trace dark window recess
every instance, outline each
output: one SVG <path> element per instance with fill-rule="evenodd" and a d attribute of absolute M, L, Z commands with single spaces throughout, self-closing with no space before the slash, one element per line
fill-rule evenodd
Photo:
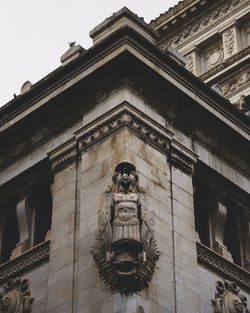
<path fill-rule="evenodd" d="M 32 200 L 34 207 L 35 212 L 34 213 L 35 215 L 33 241 L 33 245 L 36 245 L 44 241 L 48 231 L 51 227 L 52 207 L 52 202 L 50 189 L 50 185 L 46 182 L 40 184 L 33 189 L 32 196 Z"/>
<path fill-rule="evenodd" d="M 234 262 L 240 266 L 242 266 L 241 256 L 240 245 L 239 224 L 239 220 L 237 215 L 235 211 L 232 208 L 228 207 L 227 217 L 224 236 L 224 243 L 228 250 L 231 254 Z"/>
<path fill-rule="evenodd" d="M 9 201 L 7 205 L 4 205 L 4 210 L 2 213 L 2 235 L 1 252 L 0 259 L 1 263 L 8 261 L 11 255 L 12 251 L 16 246 L 16 245 L 19 241 L 19 230 L 16 212 L 16 201 Z"/>

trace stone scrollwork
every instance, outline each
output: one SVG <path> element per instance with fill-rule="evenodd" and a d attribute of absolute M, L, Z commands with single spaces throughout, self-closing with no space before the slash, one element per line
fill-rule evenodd
<path fill-rule="evenodd" d="M 32 308 L 32 304 L 34 300 L 34 298 L 30 296 L 29 284 L 29 280 L 27 279 L 22 280 L 19 278 L 15 278 L 13 279 L 9 279 L 4 286 L 4 292 L 0 294 L 0 312 L 3 313 L 30 313 Z"/>
<path fill-rule="evenodd" d="M 159 252 L 154 238 L 153 229 L 155 221 L 155 215 L 153 211 L 149 211 L 145 194 L 138 184 L 138 176 L 135 166 L 126 160 L 117 164 L 113 177 L 113 184 L 106 193 L 106 208 L 99 211 L 98 222 L 98 231 L 94 242 L 91 249 L 91 253 L 98 267 L 100 276 L 104 281 L 105 285 L 109 286 L 112 291 L 118 291 L 122 294 L 128 295 L 130 293 L 136 292 L 146 288 L 154 273 L 155 264 L 159 257 Z"/>
<path fill-rule="evenodd" d="M 217 313 L 249 313 L 249 310 L 247 308 L 247 298 L 239 293 L 239 288 L 235 282 L 231 282 L 227 280 L 224 281 L 226 282 L 217 281 L 216 286 L 215 299 L 212 299 L 212 303 L 214 307 L 214 312 Z"/>

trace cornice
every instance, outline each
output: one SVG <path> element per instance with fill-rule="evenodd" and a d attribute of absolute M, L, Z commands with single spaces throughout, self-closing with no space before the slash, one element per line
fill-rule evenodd
<path fill-rule="evenodd" d="M 250 273 L 242 268 L 231 262 L 225 259 L 217 253 L 202 244 L 197 242 L 197 259 L 199 263 L 207 267 L 211 270 L 214 271 L 223 277 L 236 282 L 240 286 L 247 291 L 250 291 Z"/>
<path fill-rule="evenodd" d="M 160 125 L 154 122 L 154 126 L 152 125 L 143 118 L 139 117 L 135 112 L 133 112 L 127 108 L 122 108 L 119 112 L 114 114 L 108 114 L 113 116 L 100 121 L 95 126 L 90 129 L 85 127 L 77 132 L 76 132 L 79 150 L 81 153 L 85 151 L 91 147 L 119 130 L 124 127 L 127 127 L 145 140 L 150 144 L 160 150 L 169 151 L 169 143 L 171 139 L 172 134 Z"/>
<path fill-rule="evenodd" d="M 72 163 L 77 157 L 77 144 L 74 138 L 72 138 L 72 139 L 68 141 L 49 153 L 48 154 L 51 165 L 52 171 L 54 171 L 55 172 L 64 168 L 68 165 Z"/>
<path fill-rule="evenodd" d="M 183 149 L 182 149 L 176 145 L 171 145 L 171 152 L 169 158 L 170 161 L 173 166 L 180 169 L 188 174 L 194 174 L 194 167 L 197 161 L 198 156 L 191 151 L 189 151 L 189 153 L 183 151 Z"/>
<path fill-rule="evenodd" d="M 1 265 L 0 266 L 0 284 L 2 284 L 8 280 L 10 278 L 18 276 L 24 272 L 25 272 L 36 266 L 37 266 L 47 261 L 48 261 L 49 257 L 50 245 L 50 241 L 46 241 L 42 243 L 29 250 L 18 257 L 7 262 Z"/>
<path fill-rule="evenodd" d="M 223 18 L 231 14 L 231 12 L 235 7 L 239 7 L 242 4 L 248 3 L 248 0 L 234 0 L 230 1 L 224 1 L 207 12 L 201 15 L 193 21 L 190 21 L 188 25 L 183 26 L 181 30 L 177 29 L 175 32 L 171 32 L 168 37 L 163 38 L 159 43 L 162 47 L 170 46 L 175 47 L 179 47 L 180 43 L 182 44 L 188 40 L 195 34 L 206 30 L 217 23 L 219 19 Z"/>

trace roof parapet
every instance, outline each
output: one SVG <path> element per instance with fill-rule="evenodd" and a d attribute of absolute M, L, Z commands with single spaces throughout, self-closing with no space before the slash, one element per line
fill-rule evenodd
<path fill-rule="evenodd" d="M 118 11 L 108 18 L 106 19 L 92 30 L 89 33 L 89 34 L 93 41 L 94 46 L 96 44 L 117 30 L 122 27 L 127 26 L 131 27 L 145 37 L 151 42 L 155 43 L 158 38 L 158 32 L 154 30 L 142 19 L 128 9 L 128 8 L 124 7 Z"/>
<path fill-rule="evenodd" d="M 69 49 L 61 56 L 60 60 L 63 66 L 67 64 L 76 58 L 80 55 L 85 51 L 86 51 L 83 47 L 79 45 L 75 45 L 75 42 L 71 42 L 70 44 L 69 42 Z"/>

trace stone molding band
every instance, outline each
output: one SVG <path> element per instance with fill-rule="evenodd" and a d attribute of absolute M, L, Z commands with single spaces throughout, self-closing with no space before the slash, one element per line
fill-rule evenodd
<path fill-rule="evenodd" d="M 202 244 L 197 242 L 197 259 L 199 263 L 204 265 L 210 269 L 216 272 L 223 277 L 235 282 L 242 288 L 249 292 L 250 290 L 250 273 L 241 268 L 225 259 L 221 256 L 207 247 Z"/>
<path fill-rule="evenodd" d="M 180 144 L 176 142 L 174 144 L 174 148 L 169 148 L 173 146 L 172 141 L 172 133 L 162 126 L 154 122 L 154 126 L 150 121 L 126 108 L 124 108 L 115 114 L 109 114 L 108 117 L 96 122 L 93 127 L 86 125 L 75 133 L 76 136 L 66 143 L 49 153 L 49 158 L 52 163 L 52 170 L 57 171 L 68 165 L 80 155 L 85 152 L 90 148 L 106 139 L 108 137 L 126 127 L 149 144 L 159 150 L 165 153 L 172 159 L 172 164 L 184 171 L 189 173 L 193 172 L 194 164 L 196 160 L 195 154 Z M 182 152 L 184 150 L 187 152 Z"/>
<path fill-rule="evenodd" d="M 0 266 L 0 284 L 2 284 L 11 278 L 16 277 L 23 273 L 23 272 L 27 271 L 36 266 L 47 261 L 48 261 L 49 257 L 50 245 L 50 241 L 46 241 L 36 246 L 18 257 L 5 263 L 1 265 Z"/>

